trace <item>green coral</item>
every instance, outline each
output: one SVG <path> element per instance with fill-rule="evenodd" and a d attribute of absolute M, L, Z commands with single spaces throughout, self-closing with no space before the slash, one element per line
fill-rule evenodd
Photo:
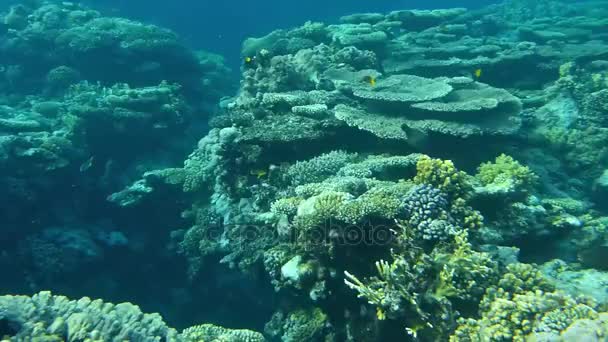
<path fill-rule="evenodd" d="M 277 200 L 278 201 L 273 202 L 270 209 L 273 214 L 280 216 L 284 215 L 288 217 L 293 217 L 297 213 L 298 207 L 302 200 L 302 198 L 296 197 L 290 197 L 286 198 L 282 198 Z"/>
<path fill-rule="evenodd" d="M 377 275 L 362 281 L 349 272 L 345 272 L 345 282 L 347 286 L 357 291 L 359 296 L 376 307 L 378 319 L 399 319 L 404 321 L 407 332 L 415 337 L 434 339 L 452 329 L 455 322 L 454 311 L 457 303 L 463 307 L 477 304 L 487 288 L 498 281 L 498 264 L 486 253 L 474 251 L 464 230 L 455 236 L 453 248 L 446 245 L 436 248 L 428 255 L 419 247 L 406 227 L 400 226 L 402 232 L 398 239 L 401 253 L 393 253 L 393 262 L 381 260 L 375 263 Z"/>
<path fill-rule="evenodd" d="M 294 220 L 295 225 L 303 232 L 305 232 L 315 227 L 325 223 L 326 220 L 329 220 L 335 217 L 343 203 L 349 198 L 349 194 L 337 192 L 325 192 L 310 198 L 301 203 L 298 208 L 298 214 Z"/>
<path fill-rule="evenodd" d="M 496 341 L 526 341 L 526 336 L 539 331 L 549 332 L 553 331 L 558 333 L 576 320 L 585 318 L 592 319 L 597 318 L 596 304 L 583 298 L 575 299 L 564 293 L 555 290 L 543 277 L 538 269 L 532 265 L 520 264 L 513 264 L 508 266 L 507 271 L 496 285 L 489 288 L 480 304 L 480 318 L 462 318 L 458 321 L 460 325 L 451 337 L 449 341 L 458 342 L 487 340 Z"/>
<path fill-rule="evenodd" d="M 509 188 L 514 188 L 520 191 L 530 191 L 538 181 L 538 177 L 526 166 L 521 165 L 520 163 L 511 157 L 504 154 L 502 154 L 497 157 L 493 163 L 484 163 L 479 166 L 478 171 L 475 177 L 485 186 L 492 185 Z"/>
<path fill-rule="evenodd" d="M 328 192 L 317 196 L 314 205 L 314 214 L 323 219 L 329 219 L 335 217 L 339 210 L 342 204 L 350 197 L 349 194 L 336 192 Z"/>
<path fill-rule="evenodd" d="M 361 280 L 346 270 L 344 283 L 350 288 L 358 292 L 358 298 L 363 298 L 370 304 L 376 306 L 376 315 L 379 320 L 390 319 L 397 319 L 402 320 L 408 334 L 414 337 L 432 340 L 436 339 L 451 328 L 454 323 L 454 316 L 452 305 L 446 297 L 435 295 L 433 289 L 436 283 L 437 267 L 432 257 L 424 252 L 416 243 L 411 232 L 404 226 L 399 225 L 401 232 L 398 238 L 400 252 L 393 252 L 392 261 L 379 260 L 375 264 L 377 275 L 367 279 Z"/>
<path fill-rule="evenodd" d="M 452 253 L 438 253 L 435 257 L 435 262 L 443 266 L 439 275 L 439 281 L 435 293 L 438 296 L 444 296 L 450 298 L 456 298 L 462 300 L 475 302 L 479 300 L 484 293 L 486 288 L 495 281 L 498 275 L 498 271 L 496 262 L 492 260 L 489 254 L 481 252 L 474 251 L 471 244 L 467 240 L 466 230 L 455 236 L 456 248 Z"/>
<path fill-rule="evenodd" d="M 311 341 L 330 341 L 328 333 L 329 324 L 328 317 L 321 309 L 314 307 L 315 308 L 298 309 L 287 314 L 280 312 L 275 313 L 272 319 L 266 326 L 266 331 L 270 334 L 281 338 L 281 341 L 288 342 Z"/>
<path fill-rule="evenodd" d="M 545 278 L 540 270 L 536 267 L 534 265 L 521 263 L 509 264 L 506 271 L 502 276 L 497 286 L 502 291 L 513 293 L 523 293 L 529 291 L 552 291 L 554 288 Z"/>
<path fill-rule="evenodd" d="M 479 230 L 483 226 L 484 222 L 484 218 L 482 214 L 468 205 L 466 200 L 462 198 L 455 198 L 452 202 L 450 209 L 450 214 L 461 222 L 463 228 L 469 229 L 470 231 Z"/>
<path fill-rule="evenodd" d="M 366 218 L 374 217 L 386 219 L 392 219 L 396 217 L 398 213 L 400 205 L 400 196 L 408 190 L 410 184 L 403 183 L 399 183 L 391 186 L 384 186 L 374 187 L 354 200 L 345 203 L 339 210 L 336 217 L 337 219 L 350 224 L 358 224 Z"/>
<path fill-rule="evenodd" d="M 397 217 L 402 197 L 410 187 L 412 183 L 404 182 L 395 183 L 389 182 L 369 182 L 376 185 L 357 197 L 346 192 L 336 191 L 325 191 L 300 202 L 294 222 L 303 232 L 324 223 L 329 220 L 347 224 L 356 224 L 372 218 L 392 220 Z M 321 186 L 319 190 L 323 188 L 322 183 L 312 183 Z M 283 200 L 275 202 L 282 205 Z M 305 190 L 310 191 L 310 187 Z"/>
<path fill-rule="evenodd" d="M 457 170 L 452 161 L 448 160 L 434 159 L 427 156 L 422 156 L 417 163 L 417 173 L 413 180 L 417 184 L 429 184 L 436 188 L 441 190 L 452 198 L 465 197 L 469 194 L 471 187 L 467 180 L 467 175 L 462 171 Z"/>
<path fill-rule="evenodd" d="M 597 318 L 597 312 L 587 304 L 581 303 L 565 294 L 558 292 L 527 291 L 521 294 L 514 294 L 499 298 L 485 304 L 482 310 L 482 316 L 480 320 L 469 319 L 459 321 L 463 326 L 459 327 L 449 341 L 477 341 L 481 340 L 502 341 L 526 341 L 526 336 L 536 331 L 559 331 L 567 327 L 576 320 L 585 318 L 592 319 Z"/>
<path fill-rule="evenodd" d="M 419 254 L 415 256 L 420 260 L 408 260 L 404 255 L 395 255 L 394 260 L 390 262 L 383 260 L 377 261 L 375 264 L 378 275 L 369 279 L 364 282 L 360 280 L 354 275 L 345 271 L 345 284 L 352 289 L 357 290 L 359 298 L 365 298 L 367 302 L 377 307 L 377 313 L 378 319 L 382 320 L 387 317 L 394 318 L 404 316 L 406 312 L 413 312 L 419 320 L 423 321 L 428 317 L 427 313 L 423 312 L 417 300 L 418 294 L 418 287 L 423 279 L 416 279 L 415 274 L 421 275 L 427 273 L 428 264 L 425 266 L 427 256 L 423 254 Z"/>
<path fill-rule="evenodd" d="M 337 231 L 333 229 L 338 227 L 334 222 L 341 207 L 353 197 L 346 193 L 336 192 L 325 192 L 302 201 L 298 208 L 298 213 L 293 220 L 293 225 L 296 231 L 296 236 L 298 243 L 297 248 L 303 248 L 307 250 L 313 248 L 318 249 L 323 247 L 327 244 L 329 237 Z"/>

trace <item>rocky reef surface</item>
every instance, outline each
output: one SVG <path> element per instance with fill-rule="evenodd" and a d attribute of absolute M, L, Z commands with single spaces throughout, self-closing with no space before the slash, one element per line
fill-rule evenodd
<path fill-rule="evenodd" d="M 349 15 L 332 25 L 310 22 L 243 42 L 240 89 L 231 93 L 227 69 L 217 56 L 189 51 L 170 31 L 100 14 L 73 4 L 13 7 L 5 15 L 0 58 L 4 66 L 0 88 L 3 95 L 0 120 L 0 188 L 4 194 L 1 207 L 0 265 L 8 276 L 7 291 L 48 289 L 67 294 L 93 293 L 123 300 L 117 293 L 131 287 L 124 299 L 135 301 L 143 293 L 165 293 L 163 305 L 147 303 L 177 321 L 192 323 L 199 318 L 247 330 L 232 330 L 204 323 L 178 333 L 155 315 L 145 315 L 131 303 L 114 305 L 87 299 L 72 301 L 43 292 L 30 297 L 0 296 L 0 332 L 16 340 L 30 336 L 73 340 L 368 341 L 602 341 L 608 337 L 608 206 L 608 2 L 586 2 L 510 0 L 484 9 L 407 10 Z M 121 283 L 132 275 L 140 281 Z"/>

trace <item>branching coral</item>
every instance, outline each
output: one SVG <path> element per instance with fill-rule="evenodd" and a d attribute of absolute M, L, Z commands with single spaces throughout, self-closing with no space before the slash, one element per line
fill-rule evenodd
<path fill-rule="evenodd" d="M 597 16 L 527 20 L 533 16 L 521 12 L 521 26 L 515 31 L 501 17 L 510 18 L 509 7 L 526 11 L 521 0 L 478 12 L 460 9 L 351 15 L 335 25 L 309 23 L 293 30 L 280 30 L 245 43 L 241 87 L 236 97 L 222 99 L 211 129 L 181 168 L 144 174 L 143 180 L 109 198 L 125 210 L 156 192 L 154 182 L 162 178 L 177 193 L 170 204 L 190 206 L 175 222 L 189 228 L 172 232 L 176 250 L 188 260 L 192 277 L 205 261 L 213 259 L 256 275 L 263 269 L 275 289 L 281 308 L 268 325 L 269 336 L 285 341 L 360 340 L 411 338 L 426 341 L 453 341 L 523 340 L 532 334 L 558 334 L 600 324 L 601 316 L 593 303 L 569 297 L 553 289 L 531 265 L 515 264 L 505 267 L 501 256 L 478 251 L 511 247 L 479 246 L 479 242 L 522 242 L 524 236 L 561 236 L 557 244 L 575 245 L 551 252 L 588 262 L 583 249 L 595 252 L 604 248 L 606 224 L 586 205 L 546 199 L 534 173 L 506 154 L 480 166 L 474 178 L 454 167 L 471 164 L 466 148 L 474 146 L 481 157 L 504 149 L 520 160 L 537 161 L 533 167 L 549 184 L 562 166 L 547 167 L 528 147 L 549 141 L 569 168 L 595 180 L 605 169 L 608 96 L 606 81 L 605 19 Z M 164 132 L 179 136 L 197 116 L 201 92 L 217 100 L 226 69 L 218 56 L 192 53 L 179 44 L 172 32 L 126 20 L 102 17 L 75 4 L 48 4 L 37 10 L 16 6 L 4 18 L 6 40 L 1 49 L 0 90 L 11 95 L 0 110 L 0 130 L 9 137 L 0 140 L 2 169 L 11 169 L 10 157 L 18 161 L 19 171 L 31 169 L 78 175 L 78 165 L 91 154 L 84 148 L 77 157 L 71 154 L 79 137 L 89 146 L 106 147 L 107 136 L 124 138 L 124 150 L 149 153 L 152 142 L 166 142 Z M 180 334 L 127 305 L 115 306 L 81 300 L 76 314 L 58 319 L 31 317 L 21 312 L 26 330 L 32 320 L 47 338 L 112 340 L 114 335 L 131 340 L 208 340 L 263 341 L 260 334 L 201 324 Z M 114 163 L 140 156 L 140 152 L 121 157 L 104 148 L 103 160 L 96 153 L 81 166 L 80 173 L 111 178 Z M 590 184 L 559 174 L 563 181 L 551 188 L 552 196 L 570 197 L 563 188 L 575 190 L 583 204 Z M 43 103 L 29 93 L 44 82 L 47 97 L 71 87 L 62 98 Z M 359 237 L 385 232 L 385 240 L 373 238 L 367 243 L 350 243 L 349 232 Z M 551 128 L 533 132 L 533 139 L 520 139 L 516 150 L 507 138 L 525 138 L 537 122 Z M 28 197 L 10 174 L 2 188 Z M 103 306 L 103 332 L 87 314 Z M 42 57 L 37 41 L 57 48 Z M 130 172 L 148 171 L 149 164 L 137 164 Z M 399 155 L 415 149 L 432 155 Z M 372 307 L 358 302 L 349 287 Z M 122 309 L 129 313 L 127 322 L 119 318 Z M 570 58 L 573 62 L 558 70 L 558 66 Z M 345 285 L 337 280 L 345 269 Z M 0 316 L 7 313 L 0 298 Z M 561 95 L 543 106 L 555 92 Z M 448 155 L 455 161 L 433 158 Z"/>
<path fill-rule="evenodd" d="M 576 320 L 584 318 L 592 319 L 597 318 L 596 304 L 591 301 L 580 299 L 575 299 L 552 288 L 533 265 L 522 264 L 508 265 L 508 270 L 496 285 L 487 289 L 486 293 L 480 304 L 481 319 L 459 319 L 460 326 L 450 340 L 455 341 L 476 341 L 481 340 L 504 341 L 525 341 L 527 335 L 537 332 L 559 332 L 567 327 Z"/>
<path fill-rule="evenodd" d="M 301 202 L 297 210 L 298 214 L 296 218 L 297 225 L 304 229 L 320 224 L 335 217 L 344 202 L 350 199 L 349 194 L 336 192 L 325 192 Z"/>
<path fill-rule="evenodd" d="M 421 291 L 424 287 L 420 280 L 425 278 L 417 279 L 417 275 L 423 277 L 430 271 L 427 256 L 419 250 L 413 250 L 408 257 L 395 254 L 393 262 L 382 260 L 375 263 L 378 276 L 370 279 L 365 283 L 349 272 L 345 272 L 345 284 L 358 292 L 358 297 L 364 298 L 371 304 L 377 307 L 377 318 L 382 320 L 388 317 L 392 319 L 405 316 L 415 325 L 428 321 L 429 313 L 423 312 L 420 306 L 419 299 L 422 295 Z M 415 316 L 407 316 L 411 313 Z M 432 327 L 429 323 L 426 327 Z"/>
<path fill-rule="evenodd" d="M 498 275 L 498 270 L 496 262 L 492 260 L 489 254 L 472 250 L 472 246 L 467 240 L 466 231 L 457 235 L 455 241 L 456 247 L 452 253 L 445 253 L 439 252 L 434 256 L 436 264 L 444 265 L 439 275 L 439 280 L 435 292 L 436 296 L 443 296 L 470 302 L 475 303 L 480 300 L 487 287 L 495 282 Z"/>
<path fill-rule="evenodd" d="M 537 182 L 538 178 L 528 167 L 522 165 L 511 157 L 501 153 L 496 159 L 494 163 L 484 163 L 479 166 L 475 177 L 486 187 L 490 186 L 494 187 L 505 188 L 507 192 L 515 191 L 520 192 L 526 192 L 532 190 Z"/>
<path fill-rule="evenodd" d="M 330 326 L 327 315 L 323 311 L 318 308 L 310 308 L 308 309 L 298 309 L 285 315 L 283 312 L 277 312 L 266 326 L 265 330 L 269 335 L 277 337 L 286 342 L 308 341 L 321 340 L 325 339 L 332 334 L 328 334 Z"/>
<path fill-rule="evenodd" d="M 418 184 L 428 184 L 444 192 L 451 198 L 466 197 L 472 186 L 467 181 L 465 173 L 456 169 L 452 161 L 431 158 L 427 156 L 424 156 L 418 160 L 417 167 L 417 173 L 413 181 Z"/>
<path fill-rule="evenodd" d="M 342 151 L 333 151 L 319 156 L 307 161 L 301 161 L 296 163 L 289 168 L 286 173 L 287 178 L 295 185 L 298 185 L 315 182 L 319 182 L 330 176 L 334 175 L 343 167 L 349 163 L 353 162 L 357 158 L 356 154 L 349 153 Z"/>
<path fill-rule="evenodd" d="M 458 223 L 453 219 L 449 213 L 449 203 L 445 194 L 429 185 L 424 184 L 415 186 L 407 193 L 403 200 L 402 205 L 403 214 L 407 219 L 407 225 L 410 227 L 425 240 L 445 240 L 450 238 L 457 234 L 459 230 Z"/>
<path fill-rule="evenodd" d="M 421 194 L 410 193 L 411 200 L 405 202 L 406 214 L 410 220 L 415 219 L 410 224 L 418 224 L 423 223 L 422 231 L 436 232 L 427 234 L 428 237 L 440 237 L 436 233 L 442 231 L 448 235 L 453 235 L 463 229 L 477 229 L 482 226 L 483 218 L 480 213 L 469 206 L 467 200 L 472 192 L 472 187 L 465 172 L 457 170 L 451 161 L 447 160 L 433 159 L 427 156 L 423 156 L 417 162 L 417 173 L 414 178 L 414 182 L 421 185 L 417 188 Z M 437 199 L 431 201 L 431 197 Z M 440 223 L 430 224 L 436 221 Z M 424 203 L 430 208 L 426 208 Z"/>

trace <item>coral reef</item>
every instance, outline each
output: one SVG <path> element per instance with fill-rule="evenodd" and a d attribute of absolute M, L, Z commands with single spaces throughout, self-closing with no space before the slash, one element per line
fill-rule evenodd
<path fill-rule="evenodd" d="M 260 333 L 247 330 L 232 330 L 209 324 L 190 327 L 179 333 L 174 329 L 167 326 L 159 314 L 143 314 L 138 307 L 130 303 L 111 304 L 85 297 L 78 300 L 71 300 L 63 296 L 55 296 L 48 292 L 41 292 L 30 297 L 24 296 L 0 296 L 0 322 L 9 329 L 1 331 L 12 341 L 74 341 L 79 340 L 128 341 L 165 341 L 184 342 L 206 340 L 226 340 L 244 342 L 261 342 L 266 340 Z"/>
<path fill-rule="evenodd" d="M 593 301 L 580 298 L 574 298 L 555 290 L 532 265 L 513 264 L 508 266 L 506 272 L 495 287 L 488 288 L 480 306 L 481 319 L 461 319 L 460 324 L 450 341 L 472 341 L 481 340 L 504 341 L 525 341 L 529 339 L 547 338 L 546 336 L 559 336 L 560 332 L 564 331 L 563 336 L 572 336 L 573 331 L 565 332 L 572 329 L 583 320 L 595 320 L 599 318 L 598 307 Z M 595 332 L 601 334 L 602 327 Z"/>
<path fill-rule="evenodd" d="M 134 293 L 146 293 L 138 283 L 151 269 L 141 266 L 148 263 L 164 263 L 159 241 L 166 240 L 171 227 L 177 226 L 183 206 L 178 199 L 162 210 L 150 210 L 160 199 L 182 196 L 183 170 L 171 173 L 170 166 L 180 166 L 194 144 L 206 130 L 205 125 L 211 115 L 218 110 L 217 102 L 232 91 L 230 72 L 221 57 L 203 52 L 195 52 L 169 30 L 128 19 L 111 17 L 77 3 L 62 2 L 27 1 L 2 10 L 1 17 L 0 57 L 3 66 L 0 71 L 0 189 L 2 193 L 0 215 L 0 241 L 1 267 L 6 273 L 1 288 L 2 293 L 31 293 L 47 289 L 73 295 L 85 293 L 110 300 L 122 300 Z M 151 213 L 133 221 L 126 209 Z M 169 292 L 154 290 L 158 301 L 169 300 Z M 177 288 L 186 286 L 155 280 L 159 289 L 164 286 Z M 64 329 L 66 324 L 58 323 L 57 329 Z M 120 192 L 135 181 L 137 185 Z"/>
<path fill-rule="evenodd" d="M 600 340 L 608 337 L 608 298 L 605 289 L 608 254 L 608 119 L 608 9 L 604 0 L 593 5 L 583 2 L 511 0 L 481 9 L 400 10 L 387 13 L 350 14 L 331 24 L 308 22 L 299 27 L 278 30 L 243 42 L 240 85 L 234 94 L 222 56 L 189 49 L 172 31 L 122 18 L 107 17 L 80 4 L 27 1 L 4 12 L 0 40 L 0 186 L 0 266 L 6 274 L 2 292 L 17 292 L 62 289 L 67 294 L 95 291 L 109 300 L 127 297 L 159 310 L 183 327 L 206 321 L 243 329 L 230 329 L 211 324 L 195 325 L 180 332 L 129 303 L 115 305 L 85 298 L 75 301 L 43 291 L 33 296 L 0 296 L 0 333 L 11 340 L 198 341 L 537 341 Z"/>
<path fill-rule="evenodd" d="M 127 339 L 135 341 L 152 341 L 169 340 L 176 337 L 176 332 L 168 327 L 157 314 L 143 314 L 138 307 L 129 303 L 125 303 L 116 305 L 98 300 L 92 300 L 86 297 L 79 300 L 73 300 L 60 296 L 54 296 L 49 292 L 41 292 L 31 297 L 21 296 L 1 296 L 0 301 L 0 319 L 10 325 L 14 326 L 15 332 L 14 337 L 20 340 L 51 338 L 70 340 L 98 339 L 116 341 Z"/>

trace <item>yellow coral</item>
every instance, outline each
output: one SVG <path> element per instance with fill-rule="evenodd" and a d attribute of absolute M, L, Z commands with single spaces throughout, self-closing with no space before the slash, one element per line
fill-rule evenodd
<path fill-rule="evenodd" d="M 570 76 L 574 68 L 575 64 L 572 62 L 568 62 L 561 65 L 560 64 L 559 71 L 559 76 L 560 78 L 564 78 Z"/>
<path fill-rule="evenodd" d="M 417 163 L 417 173 L 413 181 L 418 184 L 429 184 L 443 191 L 452 198 L 465 197 L 471 188 L 466 179 L 466 173 L 457 170 L 452 161 L 448 160 L 434 159 L 427 156 L 422 156 Z"/>
<path fill-rule="evenodd" d="M 592 83 L 594 88 L 598 89 L 603 87 L 604 75 L 603 75 L 599 73 L 594 73 L 591 75 Z"/>
<path fill-rule="evenodd" d="M 510 156 L 502 154 L 496 158 L 494 163 L 484 163 L 479 166 L 477 175 L 475 176 L 483 185 L 496 184 L 511 184 L 521 191 L 528 191 L 537 183 L 538 177 L 526 166 L 524 166 Z"/>

